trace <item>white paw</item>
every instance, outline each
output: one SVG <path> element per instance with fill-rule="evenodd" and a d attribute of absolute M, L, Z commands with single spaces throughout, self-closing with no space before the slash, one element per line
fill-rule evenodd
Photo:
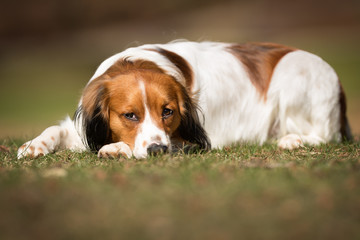
<path fill-rule="evenodd" d="M 129 146 L 123 142 L 116 142 L 118 143 L 114 143 L 106 145 L 105 145 L 99 150 L 98 155 L 99 158 L 117 158 L 121 156 L 124 156 L 129 158 L 132 156 L 132 152 Z"/>
<path fill-rule="evenodd" d="M 295 134 L 290 134 L 281 138 L 278 142 L 278 146 L 283 149 L 287 149 L 291 150 L 296 148 L 303 147 L 303 142 L 299 135 Z"/>
<path fill-rule="evenodd" d="M 54 143 L 47 143 L 47 142 L 35 139 L 34 139 L 23 144 L 18 150 L 17 156 L 18 158 L 19 159 L 23 157 L 30 157 L 34 158 L 36 157 L 45 155 L 51 152 L 52 152 L 50 146 Z"/>

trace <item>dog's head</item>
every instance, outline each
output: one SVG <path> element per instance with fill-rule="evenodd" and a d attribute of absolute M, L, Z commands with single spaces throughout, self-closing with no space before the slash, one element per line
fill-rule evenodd
<path fill-rule="evenodd" d="M 171 76 L 165 73 L 153 63 L 141 61 L 133 62 L 124 60 L 118 62 L 104 74 L 90 82 L 83 92 L 82 103 L 79 112 L 82 116 L 86 140 L 91 149 L 97 151 L 104 145 L 115 142 L 124 142 L 131 148 L 136 158 L 143 158 L 152 153 L 171 151 L 172 147 L 172 142 L 197 144 L 200 148 L 205 149 L 211 146 L 204 130 L 200 124 L 196 106 L 184 87 Z"/>

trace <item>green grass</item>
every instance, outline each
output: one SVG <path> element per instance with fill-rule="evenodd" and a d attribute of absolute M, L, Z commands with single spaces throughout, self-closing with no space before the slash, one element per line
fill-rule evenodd
<path fill-rule="evenodd" d="M 0 152 L 0 239 L 360 239 L 360 142 L 341 144 L 328 144 L 317 147 L 309 147 L 293 151 L 280 150 L 274 145 L 269 144 L 261 147 L 254 145 L 241 145 L 201 154 L 191 154 L 163 155 L 142 160 L 128 159 L 99 159 L 92 153 L 76 153 L 65 151 L 34 159 L 16 159 L 16 150 L 22 141 L 7 140 L 0 142 L 10 150 Z"/>

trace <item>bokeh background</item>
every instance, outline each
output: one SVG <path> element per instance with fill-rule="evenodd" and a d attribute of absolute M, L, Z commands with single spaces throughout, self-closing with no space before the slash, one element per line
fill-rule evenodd
<path fill-rule="evenodd" d="M 300 48 L 318 54 L 333 66 L 337 72 L 347 93 L 349 118 L 354 133 L 360 135 L 360 0 L 218 0 L 164 0 L 142 1 L 116 0 L 15 0 L 0 2 L 0 138 L 23 138 L 32 137 L 41 132 L 45 127 L 55 124 L 69 113 L 70 117 L 75 110 L 81 91 L 100 63 L 106 58 L 129 47 L 147 43 L 165 43 L 178 38 L 198 41 L 205 40 L 235 42 L 262 41 L 275 42 Z"/>

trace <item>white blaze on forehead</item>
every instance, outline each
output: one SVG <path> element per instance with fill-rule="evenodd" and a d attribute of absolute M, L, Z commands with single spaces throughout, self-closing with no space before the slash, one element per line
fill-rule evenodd
<path fill-rule="evenodd" d="M 145 111 L 144 114 L 144 118 L 140 126 L 135 140 L 135 144 L 133 152 L 136 158 L 143 158 L 147 156 L 147 148 L 152 144 L 159 144 L 167 146 L 169 149 L 171 148 L 170 139 L 164 130 L 159 128 L 156 124 L 151 117 L 147 100 L 145 85 L 143 81 L 139 81 L 139 87 L 141 91 L 143 99 L 143 103 Z"/>
<path fill-rule="evenodd" d="M 139 87 L 142 93 L 143 101 L 145 107 L 147 107 L 147 101 L 146 101 L 147 99 L 145 86 L 143 81 L 139 81 Z"/>

